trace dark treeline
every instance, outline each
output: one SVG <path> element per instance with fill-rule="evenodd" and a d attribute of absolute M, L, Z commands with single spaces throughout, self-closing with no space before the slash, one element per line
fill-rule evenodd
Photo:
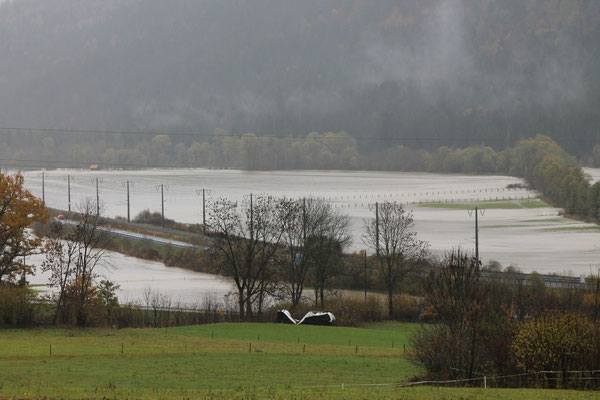
<path fill-rule="evenodd" d="M 188 146 L 181 142 L 173 143 L 168 135 L 157 135 L 140 143 L 133 149 L 106 149 L 98 158 L 108 166 L 126 168 L 149 166 L 212 167 L 230 167 L 254 170 L 285 169 L 347 169 L 465 173 L 507 174 L 524 178 L 533 188 L 541 191 L 547 200 L 564 209 L 570 215 L 598 220 L 600 207 L 600 184 L 591 184 L 580 167 L 576 166 L 577 160 L 568 154 L 552 139 L 543 135 L 521 140 L 513 147 L 497 150 L 489 146 L 475 146 L 457 149 L 443 146 L 431 152 L 398 145 L 361 154 L 357 141 L 344 132 L 319 134 L 314 131 L 303 138 L 258 137 L 253 134 L 236 137 L 229 136 L 220 129 L 211 141 L 195 142 Z M 49 136 L 29 149 L 34 153 L 47 154 L 49 159 L 62 155 L 64 161 L 72 160 L 83 163 L 87 160 L 98 160 L 92 153 L 92 147 L 80 153 L 81 145 L 58 147 L 53 138 Z M 594 148 L 591 162 L 600 150 Z"/>
<path fill-rule="evenodd" d="M 309 0 L 300 2 L 264 0 L 225 1 L 215 0 L 140 1 L 120 0 L 3 1 L 0 6 L 0 121 L 8 127 L 175 132 L 199 132 L 210 135 L 219 127 L 236 134 L 252 132 L 282 136 L 302 136 L 309 132 L 346 131 L 350 137 L 367 139 L 357 143 L 361 154 L 390 147 L 390 143 L 370 138 L 392 138 L 405 145 L 434 152 L 440 146 L 459 148 L 485 144 L 501 150 L 534 133 L 546 133 L 573 155 L 588 155 L 598 139 L 600 77 L 600 6 L 596 0 L 530 0 L 509 2 L 501 0 L 387 0 L 379 1 Z M 91 160 L 103 152 L 106 160 L 120 156 L 119 150 L 139 148 L 141 162 L 150 155 L 145 149 L 153 145 L 135 135 L 66 134 L 30 139 L 23 132 L 2 131 L 0 142 L 1 157 Z M 195 138 L 173 144 L 169 158 L 179 158 L 178 151 L 186 154 Z M 259 168 L 281 167 L 275 161 Z M 329 168 L 338 168 L 325 159 L 321 162 Z M 290 167 L 305 165 L 294 161 Z"/>
<path fill-rule="evenodd" d="M 109 164 L 124 165 L 135 163 L 136 159 L 144 162 L 161 160 L 166 165 L 183 165 L 191 167 L 218 167 L 231 166 L 246 169 L 353 169 L 466 173 L 506 174 L 523 178 L 535 189 L 539 190 L 545 198 L 574 216 L 596 220 L 600 217 L 600 183 L 591 184 L 574 157 L 570 156 L 552 139 L 543 135 L 521 140 L 515 146 L 498 151 L 489 146 L 478 146 L 456 149 L 444 146 L 430 152 L 400 145 L 362 155 L 355 140 L 344 132 L 319 134 L 314 132 L 301 139 L 261 138 L 251 134 L 240 137 L 219 136 L 212 142 L 194 142 L 188 149 L 180 143 L 175 145 L 177 158 L 169 157 L 172 144 L 166 135 L 157 135 L 152 140 L 152 146 L 147 147 L 147 155 L 143 155 L 138 149 L 128 150 L 108 150 L 100 157 Z"/>
<path fill-rule="evenodd" d="M 98 153 L 89 145 L 58 143 L 54 137 L 47 136 L 40 140 L 38 136 L 25 133 L 14 133 L 14 138 L 30 138 L 26 154 L 9 146 L 0 150 L 9 159 L 35 159 L 34 166 L 44 165 L 48 167 L 71 166 L 68 162 L 75 162 L 77 167 L 86 167 L 90 164 L 99 162 L 108 168 L 142 168 L 146 166 L 235 168 L 251 170 L 322 169 L 368 170 L 506 174 L 526 177 L 524 169 L 528 168 L 519 142 L 513 147 L 497 150 L 489 146 L 474 146 L 463 148 L 439 147 L 432 151 L 390 143 L 382 149 L 362 153 L 358 141 L 345 132 L 311 133 L 301 138 L 260 137 L 254 134 L 246 134 L 241 137 L 229 136 L 224 130 L 217 130 L 213 139 L 202 141 L 194 141 L 188 145 L 167 135 L 158 135 L 142 140 L 134 148 L 97 147 Z M 550 137 L 539 135 L 529 141 L 554 143 Z M 564 160 L 571 164 L 575 164 L 575 158 L 564 156 Z M 58 162 L 44 163 L 59 158 Z M 16 163 L 15 165 L 29 165 L 26 163 Z"/>

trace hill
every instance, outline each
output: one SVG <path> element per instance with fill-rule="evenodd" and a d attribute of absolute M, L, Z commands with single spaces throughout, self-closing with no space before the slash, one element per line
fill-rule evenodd
<path fill-rule="evenodd" d="M 501 0 L 299 1 L 250 0 L 144 0 L 10 0 L 0 3 L 0 128 L 46 128 L 90 130 L 192 132 L 210 135 L 218 128 L 236 134 L 306 135 L 310 132 L 344 131 L 358 140 L 362 152 L 385 148 L 391 142 L 372 138 L 393 138 L 395 143 L 431 150 L 443 145 L 458 147 L 484 143 L 498 149 L 514 144 L 517 139 L 544 132 L 573 154 L 585 153 L 596 143 L 600 121 L 600 4 L 594 0 L 532 0 L 509 2 Z M 30 134 L 26 131 L 3 129 L 0 138 L 0 158 L 57 158 L 56 149 L 72 149 L 88 158 L 109 148 L 122 149 L 149 142 L 148 138 L 132 135 L 81 133 Z M 194 138 L 182 138 L 182 145 L 189 146 Z"/>

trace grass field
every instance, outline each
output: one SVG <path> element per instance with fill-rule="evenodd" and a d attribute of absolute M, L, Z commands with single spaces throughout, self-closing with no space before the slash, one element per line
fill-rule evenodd
<path fill-rule="evenodd" d="M 512 209 L 535 208 L 540 208 L 551 207 L 548 204 L 538 199 L 524 199 L 520 200 L 490 201 L 486 201 L 467 203 L 433 203 L 421 204 L 420 207 L 433 208 L 460 210 L 469 210 L 478 207 L 484 209 Z"/>
<path fill-rule="evenodd" d="M 581 232 L 600 231 L 600 226 L 577 226 L 571 227 L 567 226 L 565 227 L 559 227 L 547 228 L 541 229 L 541 231 L 550 232 Z"/>
<path fill-rule="evenodd" d="M 408 388 L 359 386 L 403 382 L 420 372 L 404 358 L 404 345 L 408 343 L 408 336 L 420 326 L 415 324 L 386 323 L 360 328 L 297 326 L 266 324 L 221 324 L 165 329 L 131 329 L 119 330 L 97 329 L 45 329 L 0 331 L 0 398 L 63 398 L 68 399 L 91 398 L 130 399 L 153 398 L 333 398 L 472 399 L 525 399 L 534 398 L 595 399 L 596 393 L 585 392 L 488 390 L 421 387 Z"/>

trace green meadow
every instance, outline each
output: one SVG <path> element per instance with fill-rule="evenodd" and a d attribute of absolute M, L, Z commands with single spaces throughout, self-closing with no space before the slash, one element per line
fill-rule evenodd
<path fill-rule="evenodd" d="M 485 399 L 489 398 L 512 399 L 546 398 L 582 399 L 593 398 L 593 392 L 421 387 L 399 387 L 395 384 L 406 382 L 421 372 L 405 358 L 410 336 L 421 327 L 417 324 L 387 323 L 369 325 L 364 328 L 301 326 L 244 323 L 240 324 L 220 324 L 162 329 L 58 329 L 0 330 L 0 398 L 102 399 L 256 398 L 318 398 Z M 369 386 L 379 384 L 389 386 Z"/>
<path fill-rule="evenodd" d="M 456 203 L 432 203 L 420 204 L 419 207 L 459 210 L 468 210 L 473 209 L 476 207 L 484 209 L 525 209 L 551 207 L 548 204 L 538 199 L 522 199 L 520 200 L 484 201 L 478 202 Z"/>

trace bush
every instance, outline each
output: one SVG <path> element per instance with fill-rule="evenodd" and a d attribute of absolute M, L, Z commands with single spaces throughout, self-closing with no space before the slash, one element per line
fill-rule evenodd
<path fill-rule="evenodd" d="M 539 371 L 562 371 L 564 375 L 569 370 L 593 370 L 599 367 L 598 351 L 594 325 L 581 315 L 570 313 L 546 313 L 523 324 L 516 335 L 512 347 L 513 353 L 518 367 L 524 372 Z"/>
<path fill-rule="evenodd" d="M 413 349 L 410 358 L 413 363 L 425 369 L 428 379 L 448 379 L 473 378 L 482 374 L 511 373 L 514 367 L 510 357 L 510 349 L 514 328 L 511 313 L 502 306 L 497 306 L 491 300 L 492 287 L 480 279 L 480 265 L 476 260 L 458 250 L 448 254 L 437 268 L 432 270 L 424 280 L 425 300 L 428 306 L 425 315 L 439 322 L 431 328 L 422 330 L 412 338 Z"/>
<path fill-rule="evenodd" d="M 418 321 L 425 308 L 424 299 L 421 297 L 413 296 L 406 294 L 402 294 L 398 295 L 395 295 L 393 299 L 394 309 L 394 313 L 393 317 L 395 320 L 410 321 Z"/>
<path fill-rule="evenodd" d="M 4 285 L 0 287 L 0 327 L 13 327 L 28 326 L 33 324 L 35 320 L 35 307 L 34 300 L 35 296 L 32 292 L 25 288 Z"/>

